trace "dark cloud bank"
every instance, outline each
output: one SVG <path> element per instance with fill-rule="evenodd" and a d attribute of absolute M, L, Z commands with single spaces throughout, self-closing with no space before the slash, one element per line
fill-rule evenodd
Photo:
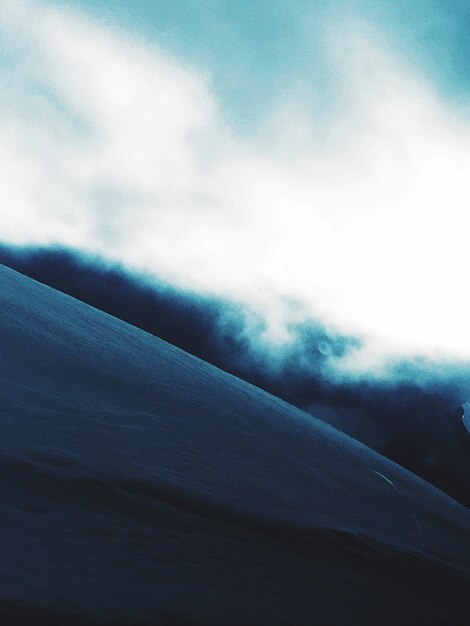
<path fill-rule="evenodd" d="M 462 402 L 466 400 L 449 376 L 420 376 L 415 366 L 401 364 L 410 374 L 406 383 L 392 376 L 380 381 L 343 381 L 334 376 L 329 365 L 332 359 L 340 358 L 359 343 L 352 338 L 333 335 L 312 320 L 290 328 L 294 341 L 282 350 L 271 348 L 260 340 L 265 329 L 262 320 L 228 302 L 200 296 L 126 272 L 123 268 L 64 249 L 0 247 L 0 262 L 18 271 L 126 321 L 272 393 L 336 426 L 442 489 L 464 504 L 470 506 L 470 438 L 462 422 Z"/>

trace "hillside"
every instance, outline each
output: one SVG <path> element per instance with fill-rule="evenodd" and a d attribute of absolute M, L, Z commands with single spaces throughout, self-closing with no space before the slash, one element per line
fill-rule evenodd
<path fill-rule="evenodd" d="M 0 457 L 2 486 L 0 604 L 1 624 L 464 624 L 470 610 L 470 512 L 443 493 L 345 435 L 280 400 L 144 332 L 6 268 L 0 266 Z"/>

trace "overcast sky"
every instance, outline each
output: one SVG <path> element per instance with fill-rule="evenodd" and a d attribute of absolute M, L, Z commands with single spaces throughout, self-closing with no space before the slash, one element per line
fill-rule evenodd
<path fill-rule="evenodd" d="M 467 1 L 354 1 L 95 0 L 67 1 L 2 0 L 0 6 L 0 236 L 2 242 L 18 244 L 60 244 L 103 255 L 181 286 L 227 297 L 262 312 L 269 320 L 273 340 L 283 341 L 287 322 L 313 317 L 335 330 L 363 338 L 365 349 L 353 358 L 364 365 L 391 355 L 418 355 L 469 362 L 470 351 L 467 243 L 470 207 L 470 48 L 466 40 L 470 19 Z"/>

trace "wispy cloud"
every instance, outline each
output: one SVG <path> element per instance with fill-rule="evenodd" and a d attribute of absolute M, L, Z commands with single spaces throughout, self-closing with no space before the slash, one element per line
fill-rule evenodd
<path fill-rule="evenodd" d="M 336 116 L 312 118 L 298 88 L 287 90 L 284 102 L 276 102 L 262 132 L 251 140 L 237 136 L 226 120 L 210 76 L 152 43 L 98 23 L 79 13 L 27 0 L 4 1 L 0 10 L 0 34 L 9 54 L 0 68 L 0 156 L 1 238 L 8 243 L 59 243 L 103 254 L 178 284 L 244 302 L 268 316 L 273 336 L 286 336 L 291 318 L 313 317 L 343 333 L 361 336 L 364 348 L 349 359 L 348 366 L 366 365 L 393 354 L 426 354 L 434 357 L 469 360 L 466 242 L 468 229 L 468 155 L 470 151 L 470 111 L 454 111 L 410 63 L 380 46 L 380 36 L 361 22 L 338 24 L 325 32 L 325 50 L 341 96 Z"/>

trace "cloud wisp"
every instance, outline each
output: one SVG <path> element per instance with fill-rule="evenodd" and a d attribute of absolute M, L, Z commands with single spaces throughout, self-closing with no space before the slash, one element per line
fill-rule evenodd
<path fill-rule="evenodd" d="M 286 89 L 285 100 L 273 103 L 272 112 L 256 138 L 239 137 L 226 121 L 209 74 L 150 42 L 95 21 L 81 13 L 30 0 L 5 0 L 0 10 L 0 39 L 9 52 L 0 68 L 0 153 L 1 239 L 9 244 L 65 245 L 100 254 L 180 286 L 243 303 L 263 316 L 273 341 L 289 340 L 289 328 L 302 317 L 316 319 L 336 333 L 361 337 L 361 347 L 342 361 L 343 369 L 371 368 L 393 356 L 418 355 L 467 363 L 470 357 L 465 251 L 468 228 L 468 154 L 470 150 L 470 111 L 454 111 L 408 61 L 378 45 L 380 38 L 359 21 L 325 25 L 324 49 L 341 95 L 335 116 L 311 116 L 296 88 Z"/>

